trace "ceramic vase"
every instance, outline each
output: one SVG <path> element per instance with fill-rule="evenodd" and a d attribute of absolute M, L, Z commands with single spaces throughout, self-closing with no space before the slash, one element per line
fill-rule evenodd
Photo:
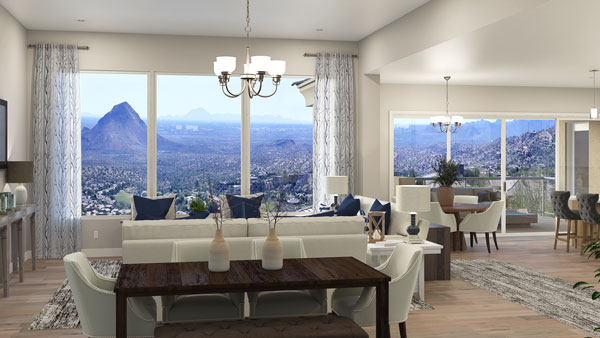
<path fill-rule="evenodd" d="M 216 230 L 215 235 L 209 247 L 208 260 L 208 265 L 209 271 L 214 272 L 225 272 L 229 270 L 230 264 L 230 252 L 228 243 L 225 241 L 222 228 L 221 230 Z"/>
<path fill-rule="evenodd" d="M 437 195 L 439 204 L 442 206 L 449 206 L 454 204 L 454 194 L 455 196 L 454 188 L 451 186 L 440 186 L 437 190 Z"/>
<path fill-rule="evenodd" d="M 269 228 L 269 233 L 264 243 L 262 253 L 262 265 L 263 269 L 268 270 L 278 270 L 282 269 L 283 265 L 283 250 L 282 245 L 280 241 L 277 236 L 276 229 L 274 228 Z"/>

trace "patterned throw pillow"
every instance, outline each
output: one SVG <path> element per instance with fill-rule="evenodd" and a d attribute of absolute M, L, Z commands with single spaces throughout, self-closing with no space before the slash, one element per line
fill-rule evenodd
<path fill-rule="evenodd" d="M 262 203 L 263 194 L 253 197 L 245 197 L 233 195 L 226 195 L 228 205 L 230 212 L 231 218 L 261 218 L 261 212 L 260 208 Z"/>

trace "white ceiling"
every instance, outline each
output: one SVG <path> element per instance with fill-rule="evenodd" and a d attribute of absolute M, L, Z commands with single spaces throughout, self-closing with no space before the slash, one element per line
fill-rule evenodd
<path fill-rule="evenodd" d="M 595 68 L 600 70 L 600 49 L 599 26 L 600 0 L 553 0 L 477 30 L 409 56 L 384 67 L 380 71 L 382 83 L 444 84 L 443 75 L 452 75 L 450 84 L 516 86 L 563 87 L 591 87 L 592 83 L 588 70 Z M 600 73 L 597 81 L 600 85 Z"/>
<path fill-rule="evenodd" d="M 0 0 L 0 4 L 17 18 L 28 30 L 49 30 L 187 35 L 226 36 L 236 37 L 244 36 L 246 0 Z M 410 12 L 430 0 L 251 0 L 252 37 L 357 41 Z M 86 19 L 82 24 L 76 19 Z M 322 28 L 323 32 L 317 32 L 317 28 Z"/>

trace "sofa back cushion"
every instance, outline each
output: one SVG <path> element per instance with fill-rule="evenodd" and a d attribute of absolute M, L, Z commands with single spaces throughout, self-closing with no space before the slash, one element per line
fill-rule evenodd
<path fill-rule="evenodd" d="M 175 239 L 198 238 L 214 238 L 215 228 L 215 221 L 211 218 L 206 219 L 179 220 L 141 221 L 124 221 L 122 227 L 123 240 L 158 239 Z M 223 225 L 224 237 L 247 237 L 247 227 L 245 219 L 233 219 L 231 220 L 225 220 Z"/>
<path fill-rule="evenodd" d="M 332 217 L 287 217 L 280 219 L 277 225 L 277 232 L 278 236 L 320 235 L 329 234 L 363 234 L 364 230 L 364 220 L 362 216 L 336 216 Z M 248 219 L 248 237 L 267 237 L 269 226 L 267 221 L 261 219 Z"/>
<path fill-rule="evenodd" d="M 196 239 L 178 240 L 173 242 L 172 262 L 208 261 L 208 253 L 212 238 L 203 238 L 201 239 Z M 230 260 L 245 260 L 252 259 L 252 238 L 244 237 L 224 237 L 229 247 L 229 256 Z"/>

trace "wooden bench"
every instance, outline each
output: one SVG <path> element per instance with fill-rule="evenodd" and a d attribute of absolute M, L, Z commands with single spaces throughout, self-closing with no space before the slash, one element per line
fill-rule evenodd
<path fill-rule="evenodd" d="M 322 316 L 300 317 L 268 318 L 209 322 L 178 323 L 161 325 L 157 327 L 154 334 L 155 338 L 200 338 L 204 337 L 217 338 L 306 338 L 310 337 L 329 338 L 370 338 L 366 332 L 349 318 L 332 315 L 324 315 Z"/>

